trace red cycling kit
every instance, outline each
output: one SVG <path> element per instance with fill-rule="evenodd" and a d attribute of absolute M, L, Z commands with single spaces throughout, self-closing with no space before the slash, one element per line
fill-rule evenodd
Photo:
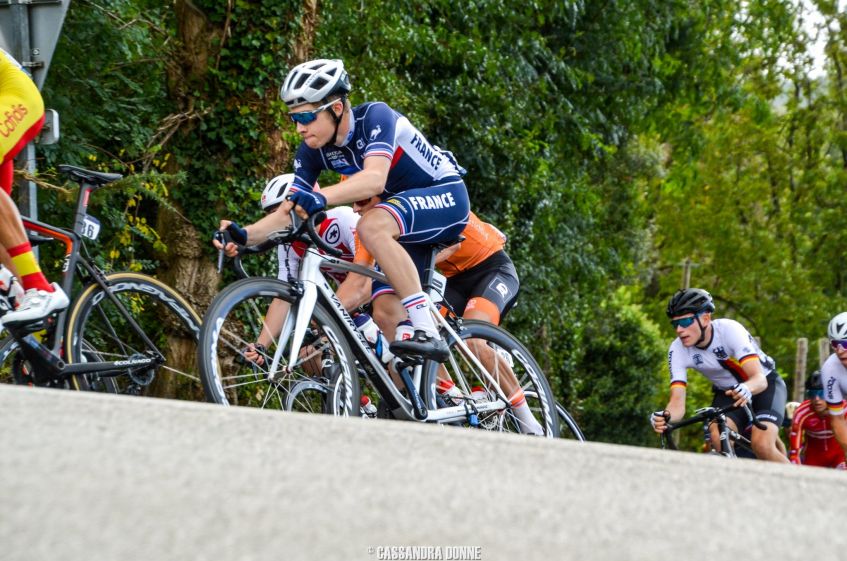
<path fill-rule="evenodd" d="M 799 464 L 842 469 L 847 469 L 843 450 L 835 438 L 826 412 L 822 415 L 816 414 L 811 404 L 811 400 L 805 400 L 795 411 L 790 436 L 790 454 L 789 458 L 792 464 Z"/>

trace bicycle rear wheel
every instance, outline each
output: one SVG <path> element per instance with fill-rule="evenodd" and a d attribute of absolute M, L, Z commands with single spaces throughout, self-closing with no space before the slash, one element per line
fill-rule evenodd
<path fill-rule="evenodd" d="M 557 401 L 555 407 L 559 422 L 559 438 L 580 441 L 586 441 L 585 437 L 575 420 L 567 410 Z M 524 390 L 528 403 L 533 403 L 537 401 L 538 397 L 532 390 Z"/>
<path fill-rule="evenodd" d="M 319 302 L 313 310 L 305 343 L 301 347 L 298 361 L 292 365 L 288 364 L 292 333 L 283 338 L 272 328 L 272 342 L 263 355 L 263 365 L 247 361 L 242 354 L 243 349 L 256 341 L 267 326 L 266 318 L 271 305 L 276 300 L 290 304 L 295 301 L 289 284 L 273 279 L 257 278 L 241 280 L 224 289 L 215 299 L 205 314 L 198 352 L 198 365 L 208 400 L 213 403 L 346 416 L 359 416 L 359 386 L 354 356 L 345 338 L 343 329 Z M 277 369 L 272 370 L 273 359 L 279 349 L 281 356 Z M 333 391 L 333 382 L 338 380 L 341 391 Z"/>
<path fill-rule="evenodd" d="M 500 327 L 481 321 L 465 320 L 459 336 L 466 344 L 473 355 L 485 366 L 489 373 L 504 390 L 512 373 L 527 397 L 527 406 L 533 417 L 543 430 L 543 437 L 554 438 L 559 435 L 559 418 L 555 409 L 555 399 L 542 370 L 530 353 L 516 338 Z M 447 375 L 461 393 L 461 397 L 452 402 L 468 400 L 473 404 L 482 399 L 492 400 L 497 398 L 481 370 L 451 336 L 445 336 L 451 351 L 451 358 L 442 366 L 429 362 L 426 371 L 426 382 L 424 386 L 429 394 L 423 398 L 428 407 L 437 409 L 440 398 L 436 398 L 436 385 L 439 378 L 444 379 Z M 493 411 L 479 415 L 479 428 L 500 432 L 525 433 L 528 426 L 510 407 L 501 411 Z"/>
<path fill-rule="evenodd" d="M 196 366 L 196 350 L 201 320 L 187 301 L 174 290 L 156 279 L 132 271 L 108 274 L 109 290 L 120 302 L 147 337 L 166 358 L 166 362 L 155 368 L 129 372 L 113 377 L 103 377 L 93 374 L 73 376 L 71 380 L 73 389 L 200 401 L 204 401 L 205 397 Z M 134 357 L 145 356 L 150 348 L 99 284 L 92 283 L 75 299 L 68 311 L 68 320 L 64 347 L 68 363 L 129 360 Z"/>

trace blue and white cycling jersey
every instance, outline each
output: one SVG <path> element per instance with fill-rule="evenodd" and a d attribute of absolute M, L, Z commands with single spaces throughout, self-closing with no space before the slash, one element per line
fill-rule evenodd
<path fill-rule="evenodd" d="M 295 185 L 309 190 L 315 183 L 322 170 L 331 170 L 349 176 L 363 170 L 365 158 L 373 156 L 381 156 L 392 160 L 382 199 L 412 189 L 418 189 L 442 184 L 460 179 L 459 169 L 451 154 L 435 149 L 407 118 L 381 102 L 369 102 L 352 108 L 349 114 L 350 132 L 343 146 L 337 146 L 331 143 L 319 149 L 312 149 L 302 142 L 296 153 L 294 161 Z"/>

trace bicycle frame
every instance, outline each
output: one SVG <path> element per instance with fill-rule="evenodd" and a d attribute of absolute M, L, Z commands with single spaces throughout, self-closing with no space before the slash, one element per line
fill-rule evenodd
<path fill-rule="evenodd" d="M 725 413 L 730 410 L 734 409 L 734 405 L 722 408 L 708 407 L 695 410 L 695 416 L 672 424 L 668 424 L 665 433 L 660 435 L 663 449 L 666 439 L 671 450 L 678 450 L 669 435 L 672 431 L 708 420 L 717 424 L 721 448 L 720 452 L 714 451 L 729 458 L 738 458 L 733 447 L 728 442 L 737 443 L 752 451 L 751 442 L 746 438 L 729 427 Z M 748 406 L 748 414 L 755 424 L 755 418 L 750 411 Z"/>
<path fill-rule="evenodd" d="M 60 241 L 65 245 L 65 254 L 60 285 L 67 295 L 71 296 L 77 267 L 81 266 L 101 288 L 123 317 L 141 338 L 152 354 L 150 358 L 118 361 L 90 362 L 75 364 L 68 364 L 60 358 L 62 354 L 63 334 L 66 326 L 67 312 L 59 312 L 56 323 L 52 327 L 45 345 L 31 335 L 20 333 L 14 328 L 5 327 L 20 342 L 23 354 L 35 364 L 52 372 L 55 377 L 60 378 L 86 373 L 97 373 L 104 376 L 121 374 L 130 369 L 161 364 L 166 359 L 127 311 L 119 300 L 109 289 L 110 283 L 103 273 L 90 264 L 80 253 L 88 205 L 91 192 L 101 187 L 81 180 L 73 230 L 58 228 L 45 223 L 27 218 L 22 218 L 24 228 L 46 237 Z M 81 344 L 81 342 L 71 342 L 71 344 Z"/>
<path fill-rule="evenodd" d="M 345 328 L 345 335 L 362 367 L 396 418 L 413 421 L 438 422 L 453 422 L 467 418 L 468 410 L 465 405 L 428 410 L 425 419 L 420 419 L 416 416 L 412 402 L 402 395 L 387 371 L 351 318 L 320 271 L 322 265 L 335 269 L 358 274 L 388 283 L 383 273 L 319 253 L 315 248 L 307 248 L 301 261 L 297 284 L 293 291 L 294 301 L 283 325 L 279 341 L 287 341 L 293 330 L 293 337 L 285 373 L 290 373 L 291 365 L 297 364 L 300 351 L 309 321 L 320 297 Z M 434 319 L 452 337 L 468 359 L 482 371 L 491 389 L 495 391 L 497 400 L 475 404 L 476 411 L 480 413 L 502 410 L 511 407 L 498 382 L 494 379 L 455 331 L 437 310 L 429 296 L 427 302 Z M 283 350 L 283 344 L 277 344 L 270 371 L 278 373 Z M 423 289 L 428 293 L 438 281 L 432 275 L 432 267 L 428 266 Z M 417 366 L 414 370 L 413 382 L 421 396 L 422 366 Z M 429 403 L 434 403 L 434 395 L 430 395 Z"/>

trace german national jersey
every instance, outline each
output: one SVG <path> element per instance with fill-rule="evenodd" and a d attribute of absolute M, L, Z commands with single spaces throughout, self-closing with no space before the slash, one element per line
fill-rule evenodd
<path fill-rule="evenodd" d="M 356 227 L 359 217 L 350 207 L 339 206 L 327 211 L 327 218 L 319 225 L 318 232 L 322 239 L 329 245 L 342 251 L 340 259 L 351 262 L 355 260 L 367 261 L 373 266 L 373 259 L 361 245 L 356 234 Z M 288 281 L 289 277 L 297 278 L 299 270 L 299 264 L 306 249 L 300 241 L 290 245 L 282 245 L 278 247 L 279 267 L 278 279 Z M 343 282 L 347 276 L 347 271 L 335 271 L 325 266 L 320 269 L 339 283 Z"/>
<path fill-rule="evenodd" d="M 391 164 L 382 198 L 412 189 L 428 187 L 448 178 L 460 179 L 456 163 L 449 153 L 434 148 L 410 122 L 407 118 L 381 102 L 371 102 L 352 108 L 350 112 L 350 132 L 344 144 L 338 147 L 332 143 L 318 149 L 309 148 L 304 142 L 299 146 L 294 159 L 295 186 L 308 189 L 316 182 L 322 170 L 330 170 L 349 176 L 363 170 L 365 158 L 376 156 L 388 158 Z"/>
<path fill-rule="evenodd" d="M 801 449 L 807 459 L 817 456 L 834 456 L 839 463 L 844 461 L 842 449 L 835 438 L 827 415 L 821 416 L 817 415 L 811 405 L 811 400 L 805 400 L 795 411 L 790 436 L 790 453 L 789 458 L 792 464 L 800 464 Z M 807 465 L 809 461 L 803 461 Z"/>
<path fill-rule="evenodd" d="M 844 414 L 844 398 L 847 393 L 847 370 L 838 358 L 837 354 L 831 354 L 821 369 L 822 382 L 824 387 L 824 397 L 831 415 L 840 415 Z"/>
<path fill-rule="evenodd" d="M 717 319 L 711 321 L 713 337 L 707 349 L 700 349 L 695 346 L 685 347 L 679 338 L 672 343 L 668 355 L 668 359 L 671 377 L 671 386 L 687 387 L 687 369 L 691 368 L 701 373 L 719 389 L 727 389 L 747 380 L 747 376 L 742 367 L 748 361 L 759 360 L 766 376 L 774 369 L 774 361 L 759 349 L 754 339 L 739 322 L 729 319 Z"/>
<path fill-rule="evenodd" d="M 439 263 L 438 267 L 447 278 L 467 270 L 481 263 L 495 253 L 503 249 L 506 241 L 506 236 L 493 226 L 480 220 L 472 211 L 469 216 L 468 223 L 461 235 L 465 237 L 458 251 L 445 260 Z"/>

